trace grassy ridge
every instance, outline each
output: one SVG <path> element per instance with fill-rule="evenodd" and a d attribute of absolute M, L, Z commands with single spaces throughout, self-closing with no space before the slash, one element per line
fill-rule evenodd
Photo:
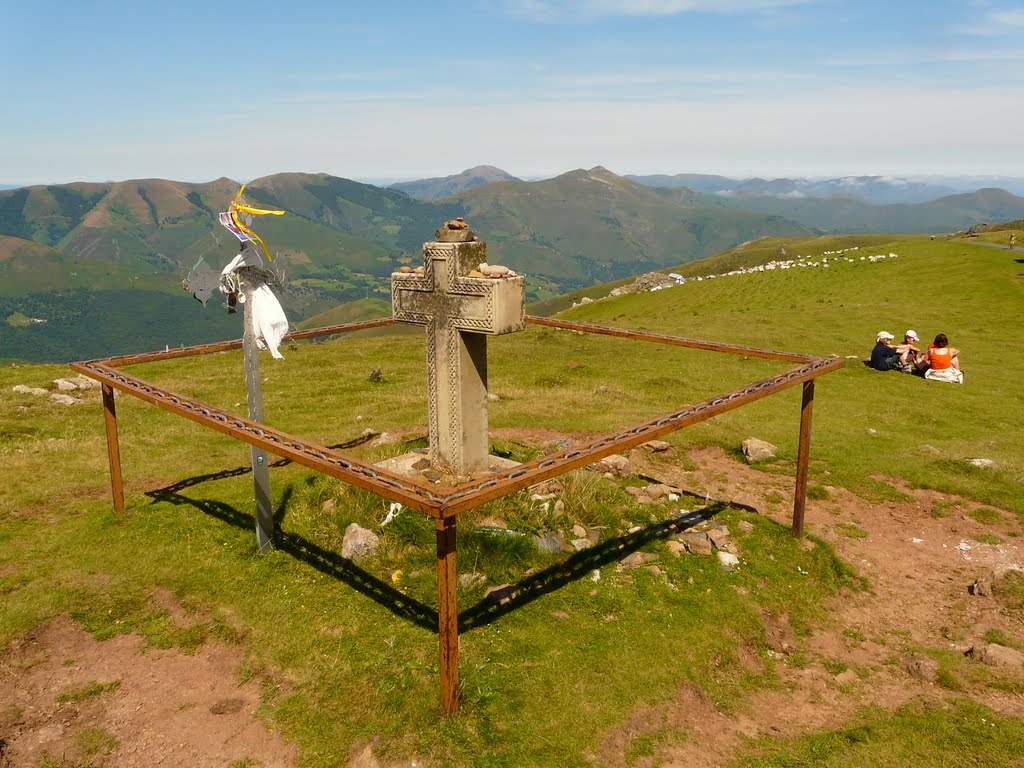
<path fill-rule="evenodd" d="M 1024 420 L 1024 402 L 1018 386 L 1023 365 L 1006 351 L 1024 339 L 1020 327 L 1005 320 L 1024 300 L 1020 268 L 1010 252 L 958 242 L 912 240 L 876 248 L 875 253 L 897 252 L 898 258 L 872 263 L 858 259 L 873 252 L 863 247 L 852 264 L 738 275 L 582 306 L 565 314 L 569 318 L 776 349 L 790 349 L 854 358 L 843 372 L 825 377 L 818 388 L 821 400 L 815 407 L 814 453 L 847 487 L 864 492 L 886 492 L 886 483 L 871 478 L 892 473 L 915 484 L 965 494 L 1024 513 L 1024 498 L 1016 491 L 1024 480 L 1024 452 L 1013 434 L 1001 425 Z M 946 387 L 909 376 L 886 376 L 863 366 L 878 331 L 887 330 L 900 337 L 906 328 L 914 328 L 926 342 L 939 332 L 946 333 L 961 353 L 967 385 Z M 778 444 L 793 447 L 797 434 L 774 406 L 765 402 L 715 420 L 707 426 L 709 438 L 720 440 L 740 427 Z M 996 460 L 996 469 L 982 470 L 968 463 L 973 457 Z M 899 467 L 892 466 L 890 457 L 900 456 Z"/>
<path fill-rule="evenodd" d="M 729 574 L 703 558 L 672 558 L 645 508 L 600 478 L 566 480 L 566 520 L 607 526 L 612 538 L 638 525 L 663 574 L 616 570 L 596 552 L 574 560 L 471 534 L 472 525 L 493 515 L 526 532 L 550 523 L 524 495 L 460 517 L 459 573 L 478 569 L 493 583 L 537 583 L 536 598 L 507 613 L 471 613 L 482 599 L 482 586 L 460 585 L 460 607 L 481 619 L 461 636 L 464 711 L 452 719 L 438 716 L 432 531 L 422 517 L 401 515 L 379 555 L 355 568 L 335 555 L 349 521 L 377 528 L 388 505 L 294 466 L 274 467 L 271 481 L 282 534 L 269 556 L 255 555 L 246 448 L 126 396 L 117 403 L 129 509 L 117 517 L 109 510 L 103 430 L 98 403 L 70 409 L 29 395 L 10 395 L 13 384 L 41 385 L 67 371 L 58 365 L 0 368 L 0 457 L 6 469 L 0 503 L 0 645 L 67 610 L 98 636 L 137 630 L 154 645 L 185 648 L 209 636 L 242 643 L 243 675 L 265 680 L 265 715 L 301 746 L 302 766 L 344 764 L 353 745 L 375 739 L 382 759 L 424 755 L 440 765 L 592 765 L 607 762 L 602 750 L 638 711 L 653 711 L 691 685 L 726 712 L 739 708 L 750 692 L 777 685 L 764 617 L 787 614 L 798 639 L 825 620 L 821 605 L 841 589 L 860 589 L 860 581 L 821 541 L 806 550 L 770 520 L 734 510 L 705 509 L 731 525 L 745 555 L 743 568 Z M 1024 404 L 1018 384 L 1024 363 L 1001 350 L 1016 349 L 1022 332 L 1005 318 L 1020 306 L 1024 287 L 1014 255 L 991 248 L 916 240 L 883 244 L 897 259 L 737 276 L 591 304 L 568 313 L 575 319 L 796 351 L 865 357 L 878 330 L 915 327 L 923 337 L 942 330 L 962 349 L 968 384 L 958 386 L 869 371 L 856 361 L 819 381 L 815 406 L 811 482 L 844 485 L 869 498 L 897 494 L 890 477 L 960 493 L 1024 517 L 1019 491 L 1024 459 L 1006 424 L 1020 423 Z M 547 428 L 579 435 L 610 431 L 781 370 L 770 362 L 536 329 L 491 341 L 492 427 Z M 262 365 L 268 422 L 328 445 L 352 440 L 364 429 L 426 431 L 421 336 L 340 340 L 285 349 L 286 360 Z M 960 707 L 953 712 L 868 713 L 863 730 L 807 745 L 752 746 L 766 765 L 801 764 L 802 755 L 840 754 L 835 745 L 862 745 L 863 755 L 908 731 L 933 736 L 908 752 L 919 765 L 942 765 L 953 722 L 983 763 L 1009 752 L 1016 720 L 1001 740 L 984 737 L 977 709 Z M 675 445 L 718 444 L 731 451 L 751 433 L 780 445 L 779 476 L 765 473 L 766 485 L 791 486 L 800 396 L 795 388 L 676 435 Z M 137 367 L 137 374 L 239 412 L 244 402 L 240 355 L 229 353 Z M 180 637 L 147 595 L 156 587 L 168 588 L 195 611 L 195 631 Z M 966 461 L 979 454 L 997 461 L 995 469 L 979 469 Z M 355 448 L 370 460 L 401 448 Z M 383 371 L 383 383 L 367 380 L 373 368 Z M 755 527 L 740 534 L 741 518 Z"/>

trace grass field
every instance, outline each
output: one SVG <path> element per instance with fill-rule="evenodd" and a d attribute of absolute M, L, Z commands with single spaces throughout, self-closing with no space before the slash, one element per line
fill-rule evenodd
<path fill-rule="evenodd" d="M 828 623 L 828 600 L 872 588 L 820 538 L 804 546 L 783 526 L 741 509 L 684 499 L 681 507 L 726 521 L 744 549 L 744 568 L 724 572 L 713 559 L 670 557 L 656 517 L 619 484 L 583 472 L 565 480 L 563 518 L 547 516 L 523 493 L 460 516 L 459 572 L 482 572 L 488 585 L 530 583 L 534 596 L 506 612 L 489 610 L 480 584 L 460 585 L 463 709 L 454 717 L 442 717 L 438 700 L 433 528 L 410 511 L 382 530 L 387 503 L 291 465 L 271 470 L 280 533 L 273 552 L 256 555 L 245 447 L 126 396 L 117 400 L 128 508 L 118 516 L 110 508 L 102 419 L 98 404 L 69 407 L 10 391 L 15 384 L 41 386 L 68 371 L 59 365 L 0 368 L 0 454 L 5 468 L 0 501 L 0 648 L 65 612 L 99 638 L 139 632 L 151 647 L 193 652 L 212 641 L 235 644 L 242 660 L 239 677 L 264 682 L 262 716 L 298 746 L 302 767 L 345 764 L 354 745 L 373 742 L 380 760 L 425 759 L 434 765 L 583 766 L 608 763 L 602 748 L 634 718 L 692 687 L 724 714 L 741 712 L 752 693 L 779 688 L 778 665 L 801 663 L 769 653 L 767 624 L 784 613 L 800 641 Z M 591 304 L 566 313 L 568 319 L 853 359 L 817 384 L 812 445 L 811 486 L 841 486 L 870 501 L 899 498 L 909 486 L 939 490 L 1001 510 L 1024 531 L 1024 452 L 1015 427 L 1024 417 L 1018 312 L 1024 304 L 1024 268 L 1010 252 L 959 243 L 888 239 L 856 254 L 896 252 L 898 258 L 727 277 Z M 536 455 L 541 429 L 580 437 L 614 430 L 781 370 L 776 363 L 535 329 L 490 342 L 491 428 L 522 436 L 499 445 L 521 457 Z M 268 424 L 327 445 L 354 441 L 363 430 L 425 434 L 424 369 L 421 337 L 402 335 L 295 345 L 282 361 L 262 361 Z M 997 716 L 971 701 L 953 699 L 894 710 L 865 709 L 848 728 L 801 738 L 751 740 L 736 765 L 1013 765 L 1022 733 L 1021 721 Z M 749 435 L 769 440 L 781 449 L 764 476 L 793 475 L 799 410 L 798 387 L 673 436 L 681 462 L 694 446 L 719 446 L 732 455 Z M 899 335 L 911 326 L 926 340 L 941 330 L 962 350 L 965 386 L 936 383 L 862 366 L 879 329 Z M 523 537 L 494 538 L 472 528 L 496 518 L 524 533 L 601 524 L 609 540 L 628 540 L 656 557 L 662 573 L 617 570 L 609 548 L 573 556 L 541 554 Z M 239 353 L 137 366 L 132 373 L 241 413 L 245 397 Z M 634 736 L 612 764 L 656 765 L 660 748 L 686 741 L 688 735 L 663 727 Z M 350 521 L 382 531 L 381 553 L 356 566 L 337 555 Z M 151 597 L 156 589 L 168 589 L 187 610 L 191 624 L 182 630 Z M 378 460 L 403 448 L 361 446 L 353 451 Z M 975 467 L 973 458 L 992 459 L 993 467 Z M 376 367 L 384 381 L 368 381 Z"/>

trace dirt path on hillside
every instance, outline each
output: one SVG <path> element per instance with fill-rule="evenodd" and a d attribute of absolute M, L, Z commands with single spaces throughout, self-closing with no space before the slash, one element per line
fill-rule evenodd
<path fill-rule="evenodd" d="M 1024 540 L 1019 521 L 992 510 L 985 525 L 971 516 L 980 506 L 940 494 L 903 488 L 909 502 L 871 504 L 839 488 L 828 488 L 830 499 L 808 501 L 807 531 L 832 543 L 841 557 L 870 581 L 870 589 L 841 595 L 829 606 L 830 622 L 799 641 L 785 619 L 768 621 L 768 633 L 784 688 L 755 695 L 739 713 L 724 714 L 692 687 L 682 689 L 671 707 L 641 708 L 596 746 L 602 765 L 718 766 L 730 762 L 746 736 L 801 734 L 848 724 L 867 703 L 893 708 L 917 698 L 940 699 L 951 693 L 939 683 L 934 661 L 916 649 L 945 649 L 959 656 L 994 630 L 1024 642 L 1021 611 L 1008 612 L 998 597 L 970 595 L 969 587 L 980 577 L 1024 567 Z M 128 635 L 99 643 L 68 617 L 60 617 L 41 626 L 0 655 L 0 768 L 45 764 L 137 768 L 149 766 L 279 768 L 295 765 L 298 753 L 258 716 L 260 682 L 239 683 L 242 648 L 208 642 L 194 656 L 146 647 L 140 637 Z M 714 448 L 688 452 L 690 471 L 678 469 L 679 461 L 653 461 L 639 450 L 632 455 L 639 469 L 704 497 L 749 504 L 781 524 L 790 525 L 793 478 L 755 470 Z M 1022 674 L 963 660 L 975 674 L 959 676 L 960 692 L 1002 713 L 1024 717 L 1024 697 L 985 685 L 993 679 L 1020 680 Z M 686 736 L 648 758 L 625 759 L 632 738 L 669 726 Z M 182 627 L 190 621 L 168 593 L 154 595 Z M 380 768 L 371 748 L 364 745 L 354 755 L 350 766 Z M 552 434 L 538 432 L 504 437 L 532 442 L 552 439 Z M 804 663 L 793 663 L 798 649 Z"/>
<path fill-rule="evenodd" d="M 726 716 L 693 689 L 683 689 L 670 711 L 644 712 L 623 726 L 625 730 L 644 722 L 669 723 L 687 735 L 684 745 L 671 747 L 656 756 L 658 765 L 693 768 L 723 765 L 731 760 L 743 737 L 802 734 L 847 725 L 861 707 L 871 704 L 893 709 L 914 699 L 942 700 L 952 693 L 939 683 L 936 663 L 917 649 L 943 649 L 959 655 L 985 644 L 984 634 L 998 629 L 1019 643 L 1024 641 L 1024 618 L 1021 611 L 1008 611 L 997 597 L 970 594 L 975 580 L 1024 568 L 1024 531 L 1011 515 L 1000 513 L 1001 521 L 984 525 L 969 515 L 981 507 L 946 495 L 900 487 L 911 501 L 871 504 L 844 490 L 826 486 L 831 498 L 823 501 L 808 500 L 806 531 L 829 541 L 838 554 L 871 582 L 868 590 L 840 595 L 829 605 L 830 623 L 797 642 L 787 625 L 767 627 L 784 690 L 763 692 L 753 697 L 738 715 Z M 744 499 L 784 526 L 791 523 L 793 479 L 757 471 L 714 449 L 689 452 L 700 469 L 678 473 L 677 481 L 685 488 L 715 498 Z M 958 675 L 959 692 L 1006 715 L 1024 717 L 1024 696 L 989 687 L 983 682 L 998 680 L 1024 684 L 1024 670 L 1002 669 L 964 658 L 973 675 Z M 787 656 L 799 645 L 807 661 L 802 666 L 787 663 Z M 606 765 L 625 765 L 624 756 L 604 752 Z M 782 500 L 768 503 L 766 496 Z"/>

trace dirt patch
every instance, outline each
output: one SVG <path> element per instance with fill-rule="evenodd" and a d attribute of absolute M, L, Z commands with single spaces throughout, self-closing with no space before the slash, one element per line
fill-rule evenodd
<path fill-rule="evenodd" d="M 238 681 L 239 648 L 208 642 L 193 655 L 145 647 L 140 636 L 125 635 L 99 643 L 66 615 L 41 625 L 24 638 L 10 645 L 0 656 L 0 690 L 5 691 L 0 709 L 0 767 L 38 766 L 48 757 L 54 764 L 147 768 L 158 765 L 200 768 L 240 765 L 282 768 L 294 765 L 297 749 L 269 730 L 256 713 L 260 703 L 260 684 L 255 680 L 242 684 Z M 162 605 L 172 599 L 161 594 Z"/>
<path fill-rule="evenodd" d="M 979 515 L 979 505 L 944 494 L 908 488 L 890 479 L 909 501 L 870 503 L 841 488 L 825 486 L 828 499 L 808 499 L 805 530 L 829 542 L 840 556 L 870 582 L 867 590 L 839 595 L 828 607 L 831 621 L 808 638 L 796 639 L 786 616 L 764 616 L 769 647 L 782 661 L 776 666 L 784 689 L 759 693 L 743 704 L 741 714 L 723 715 L 709 703 L 684 691 L 677 701 L 655 713 L 636 713 L 641 720 L 670 722 L 687 736 L 684 740 L 670 739 L 656 752 L 657 764 L 667 766 L 715 766 L 730 762 L 745 737 L 764 735 L 798 735 L 846 725 L 865 704 L 896 708 L 914 699 L 941 700 L 953 693 L 932 675 L 920 675 L 921 651 L 945 652 L 958 659 L 970 646 L 981 644 L 986 632 L 997 631 L 1024 644 L 1024 616 L 1018 611 L 1009 612 L 997 598 L 972 595 L 969 588 L 977 578 L 1024 568 L 1021 526 L 1010 513 Z M 776 475 L 745 465 L 718 449 L 691 449 L 687 457 L 697 469 L 683 470 L 673 460 L 653 462 L 637 450 L 630 455 L 635 467 L 694 494 L 725 502 L 741 498 L 781 525 L 791 525 L 794 477 Z M 961 677 L 957 692 L 1008 716 L 1024 717 L 1024 696 Z M 623 743 L 605 743 L 607 764 L 621 763 Z M 800 666 L 785 659 L 799 647 L 807 661 Z M 996 680 L 1002 672 L 976 668 L 982 679 Z M 1010 671 L 1002 679 L 1020 685 L 1023 674 Z M 619 730 L 629 733 L 632 717 Z"/>

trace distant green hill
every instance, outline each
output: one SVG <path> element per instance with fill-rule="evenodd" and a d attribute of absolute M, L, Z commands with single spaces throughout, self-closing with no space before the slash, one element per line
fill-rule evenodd
<path fill-rule="evenodd" d="M 287 210 L 288 216 L 259 218 L 256 227 L 284 267 L 289 287 L 280 298 L 294 323 L 351 300 L 389 297 L 389 274 L 400 266 L 420 261 L 422 245 L 445 220 L 464 215 L 490 246 L 491 259 L 526 274 L 529 299 L 538 301 L 580 287 L 704 256 L 764 234 L 792 236 L 810 233 L 806 227 L 772 216 L 701 207 L 677 190 L 657 190 L 626 181 L 600 168 L 533 183 L 514 181 L 479 186 L 437 202 L 418 201 L 405 193 L 322 174 L 278 174 L 251 181 L 245 192 L 254 205 Z M 216 271 L 237 251 L 237 240 L 217 224 L 216 213 L 226 209 L 239 184 L 224 178 L 201 185 L 155 179 L 111 183 L 28 187 L 0 193 L 0 319 L 19 313 L 49 321 L 24 330 L 0 322 L 0 355 L 41 361 L 101 354 L 128 339 L 144 348 L 206 340 L 223 322 L 203 316 L 221 311 L 213 307 L 204 310 L 180 291 L 181 278 L 202 259 Z M 70 323 L 83 313 L 91 318 L 93 339 L 85 344 Z M 92 307 L 132 306 L 131 313 L 93 312 Z"/>
<path fill-rule="evenodd" d="M 389 188 L 401 191 L 419 200 L 435 200 L 450 196 L 480 185 L 503 181 L 517 181 L 517 178 L 496 167 L 484 165 L 468 169 L 458 174 L 444 177 L 430 178 L 392 184 Z"/>

